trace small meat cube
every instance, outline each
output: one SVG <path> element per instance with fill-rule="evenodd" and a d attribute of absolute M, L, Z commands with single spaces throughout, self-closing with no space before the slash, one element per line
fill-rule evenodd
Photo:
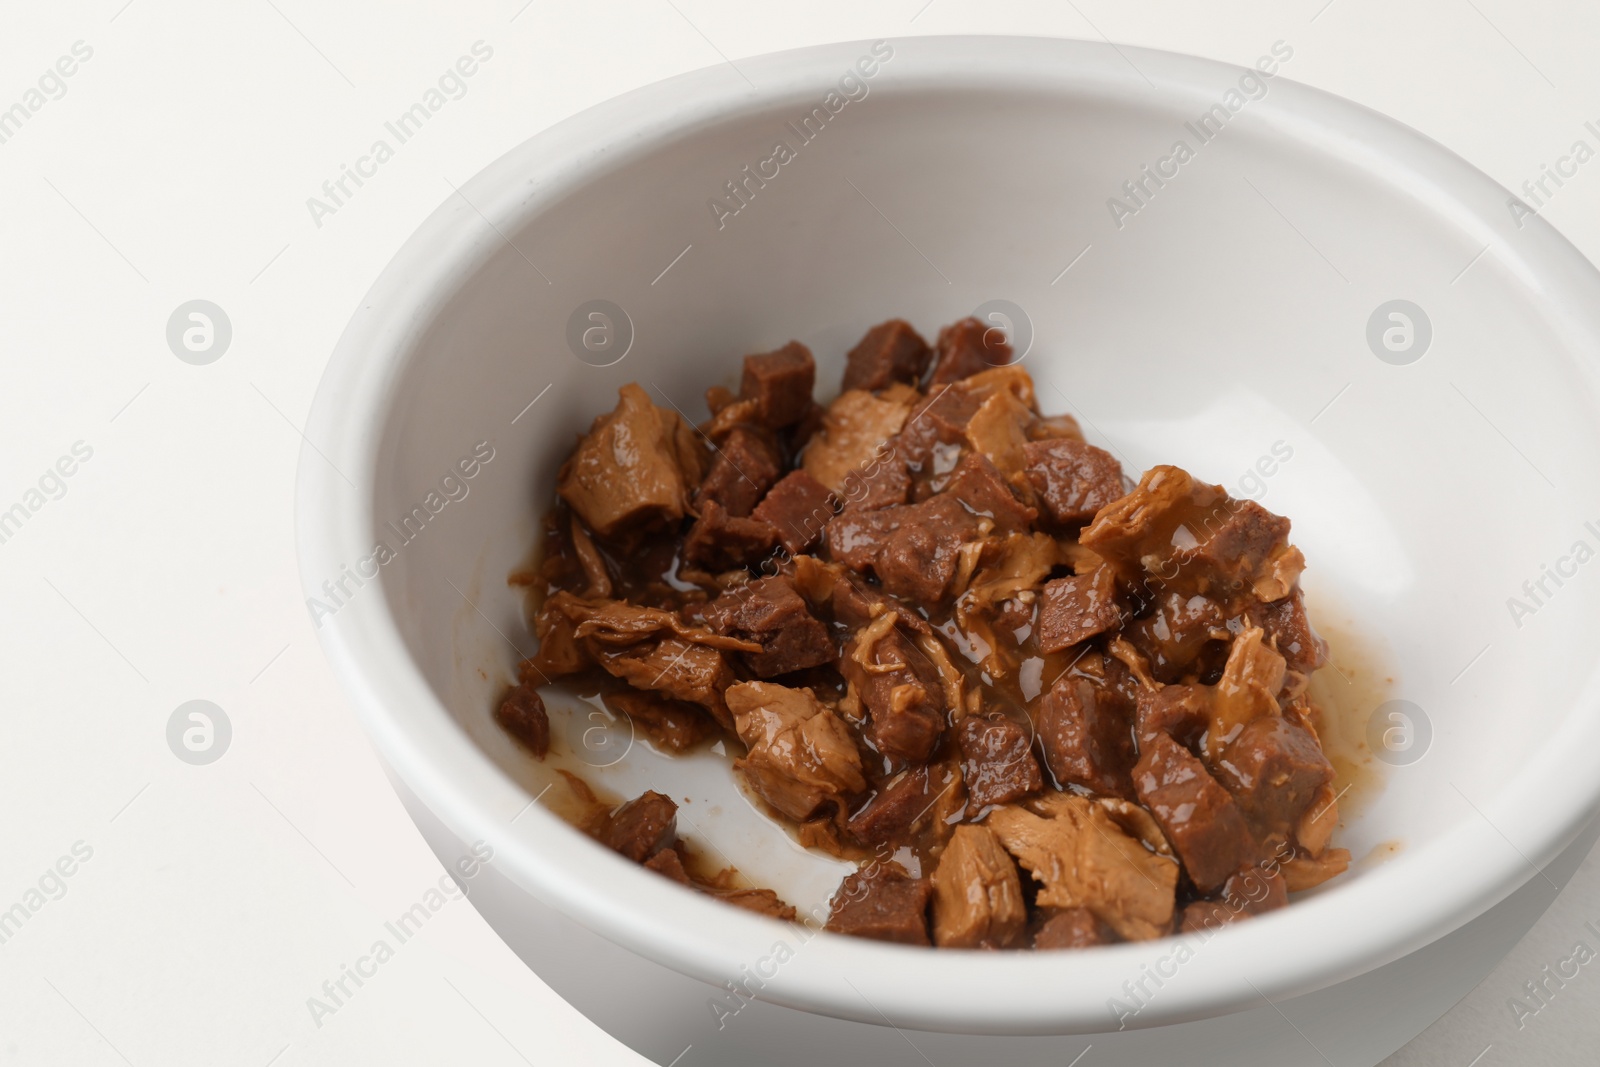
<path fill-rule="evenodd" d="M 1281 873 L 1258 864 L 1241 870 L 1230 877 L 1224 885 L 1221 896 L 1228 903 L 1252 914 L 1260 914 L 1288 906 L 1287 886 Z"/>
<path fill-rule="evenodd" d="M 1288 595 L 1270 603 L 1252 605 L 1248 613 L 1254 624 L 1262 628 L 1273 645 L 1286 661 L 1287 668 L 1307 675 L 1325 665 L 1329 659 L 1327 642 L 1320 637 L 1312 626 L 1304 605 L 1302 591 L 1296 589 Z"/>
<path fill-rule="evenodd" d="M 604 695 L 604 701 L 608 706 L 622 713 L 658 747 L 672 753 L 684 752 L 716 732 L 716 724 L 701 707 L 685 702 L 669 699 L 655 693 L 628 689 Z"/>
<path fill-rule="evenodd" d="M 846 476 L 838 494 L 846 510 L 871 510 L 906 503 L 911 486 L 911 475 L 905 460 L 894 451 L 893 438 L 880 453 L 867 460 L 860 469 L 852 471 Z"/>
<path fill-rule="evenodd" d="M 1167 592 L 1155 598 L 1155 608 L 1150 613 L 1125 627 L 1124 634 L 1147 658 L 1153 676 L 1161 682 L 1175 682 L 1186 674 L 1211 641 L 1231 639 L 1226 617 L 1220 605 L 1208 597 L 1177 592 Z"/>
<path fill-rule="evenodd" d="M 956 776 L 948 769 L 920 765 L 904 772 L 879 788 L 878 792 L 848 819 L 845 830 L 856 842 L 869 847 L 902 843 L 928 830 L 935 830 L 948 805 L 941 803 L 954 797 Z"/>
<path fill-rule="evenodd" d="M 707 500 L 701 504 L 701 514 L 684 540 L 683 553 L 686 560 L 717 570 L 725 570 L 754 565 L 772 555 L 778 544 L 778 532 L 765 522 L 752 518 L 742 518 L 731 515 L 714 500 Z"/>
<path fill-rule="evenodd" d="M 748 748 L 748 756 L 734 765 L 774 808 L 796 820 L 810 819 L 827 802 L 842 803 L 844 793 L 862 793 L 866 788 L 859 755 L 848 727 L 808 691 L 764 682 L 748 682 L 729 687 L 724 695 L 740 736 Z"/>
<path fill-rule="evenodd" d="M 1173 684 L 1163 686 L 1155 691 L 1141 690 L 1137 697 L 1136 720 L 1136 738 L 1141 752 L 1153 745 L 1157 734 L 1166 734 L 1187 749 L 1197 743 L 1210 722 L 1210 691 L 1198 685 Z"/>
<path fill-rule="evenodd" d="M 792 342 L 769 354 L 745 356 L 740 394 L 741 399 L 755 399 L 758 419 L 767 426 L 779 428 L 794 424 L 807 414 L 812 404 L 815 378 L 815 362 L 809 349 L 798 342 Z"/>
<path fill-rule="evenodd" d="M 830 903 L 830 915 L 824 928 L 837 933 L 898 943 L 926 946 L 930 944 L 927 913 L 932 887 L 927 879 L 911 878 L 904 868 L 894 863 L 872 863 L 844 878 Z"/>
<path fill-rule="evenodd" d="M 841 504 L 833 493 L 804 470 L 795 470 L 786 475 L 773 486 L 752 513 L 752 518 L 767 524 L 775 530 L 785 550 L 793 555 L 809 551 L 820 539 L 824 528 L 834 516 Z"/>
<path fill-rule="evenodd" d="M 943 948 L 1007 948 L 1017 943 L 1022 937 L 1028 915 L 1016 866 L 992 830 L 986 827 L 968 824 L 956 827 L 934 871 L 932 906 L 934 943 Z"/>
<path fill-rule="evenodd" d="M 883 754 L 895 760 L 920 761 L 929 758 L 945 727 L 943 688 L 938 669 L 897 627 L 898 613 L 887 610 L 850 638 L 839 661 L 840 670 L 869 714 L 868 739 Z"/>
<path fill-rule="evenodd" d="M 956 467 L 943 492 L 958 500 L 975 514 L 993 519 L 996 531 L 1003 533 L 1026 531 L 1037 515 L 1036 510 L 1022 503 L 1005 483 L 993 462 L 982 453 L 974 452 L 964 457 Z"/>
<path fill-rule="evenodd" d="M 946 386 L 937 389 L 913 407 L 902 430 L 894 440 L 895 449 L 913 471 L 937 474 L 934 456 L 937 446 L 946 446 L 946 450 L 959 448 L 967 443 L 966 430 L 969 421 L 983 403 L 984 397 L 966 389 Z"/>
<path fill-rule="evenodd" d="M 1234 796 L 1256 836 L 1262 840 L 1286 840 L 1291 829 L 1333 777 L 1333 768 L 1313 735 L 1280 716 L 1268 714 L 1250 721 L 1228 746 L 1217 766 L 1217 778 Z"/>
<path fill-rule="evenodd" d="M 819 482 L 836 493 L 842 493 L 851 474 L 864 471 L 870 464 L 890 454 L 889 440 L 901 431 L 916 395 L 913 390 L 898 391 L 890 388 L 881 397 L 862 390 L 846 391 L 829 406 L 820 431 L 812 437 L 801 458 L 802 467 Z"/>
<path fill-rule="evenodd" d="M 973 809 L 978 810 L 991 805 L 1010 803 L 1036 792 L 1043 787 L 1043 776 L 1032 750 L 1032 738 L 1029 732 L 1013 720 L 980 718 L 973 716 L 963 720 L 955 736 L 961 752 L 963 777 Z"/>
<path fill-rule="evenodd" d="M 838 650 L 826 626 L 812 615 L 787 578 L 776 576 L 753 582 L 725 593 L 705 609 L 706 625 L 714 631 L 762 645 L 762 652 L 742 654 L 753 675 L 768 678 L 834 661 Z"/>
<path fill-rule="evenodd" d="M 606 817 L 596 835 L 601 842 L 636 863 L 643 863 L 662 849 L 669 848 L 676 839 L 676 805 L 669 797 L 654 791 L 648 791 L 616 809 Z"/>
<path fill-rule="evenodd" d="M 789 455 L 797 456 L 802 453 L 814 435 L 822 429 L 827 410 L 826 406 L 813 401 L 802 418 L 784 432 Z"/>
<path fill-rule="evenodd" d="M 1079 949 L 1116 942 L 1116 934 L 1084 906 L 1050 910 L 1051 912 L 1033 935 L 1033 949 Z"/>
<path fill-rule="evenodd" d="M 878 390 L 898 381 L 915 385 L 922 377 L 932 357 L 932 349 L 910 324 L 899 318 L 874 326 L 848 354 L 841 390 Z"/>
<path fill-rule="evenodd" d="M 506 732 L 523 745 L 537 758 L 542 760 L 549 752 L 549 720 L 542 698 L 532 685 L 518 684 L 509 691 L 495 712 L 495 720 Z"/>
<path fill-rule="evenodd" d="M 1210 892 L 1221 886 L 1229 876 L 1254 860 L 1258 848 L 1233 797 L 1209 773 L 1199 759 L 1164 734 L 1157 734 L 1134 768 L 1133 780 L 1138 799 L 1154 816 L 1196 887 L 1202 892 Z"/>
<path fill-rule="evenodd" d="M 887 536 L 873 563 L 873 569 L 886 591 L 920 606 L 933 606 L 943 600 L 955 573 L 961 547 L 966 540 L 960 530 L 923 521 L 934 517 L 918 508 L 914 521 L 901 521 Z"/>
<path fill-rule="evenodd" d="M 1285 880 L 1279 872 L 1258 865 L 1243 869 L 1229 877 L 1217 899 L 1193 902 L 1185 908 L 1180 921 L 1179 933 L 1187 933 L 1215 929 L 1223 925 L 1287 906 L 1288 900 Z"/>
<path fill-rule="evenodd" d="M 1096 793 L 1126 798 L 1134 794 L 1129 773 L 1134 761 L 1130 701 L 1113 688 L 1096 685 L 1086 678 L 1066 672 L 1038 702 L 1036 716 L 1037 729 L 1047 765 L 1059 783 L 1081 785 Z"/>
<path fill-rule="evenodd" d="M 1286 543 L 1290 523 L 1251 501 L 1232 499 L 1221 486 L 1204 484 L 1179 468 L 1162 464 L 1147 471 L 1134 491 L 1102 508 L 1080 535 L 1080 543 L 1115 565 L 1129 583 L 1137 585 L 1148 575 L 1159 580 L 1163 589 L 1226 598 L 1243 591 L 1286 595 L 1303 559 Z"/>
<path fill-rule="evenodd" d="M 989 368 L 1012 363 L 1013 352 L 1001 329 L 970 317 L 942 328 L 937 338 L 936 357 L 930 381 L 930 387 L 958 381 Z"/>
<path fill-rule="evenodd" d="M 1107 451 L 1071 438 L 1054 438 L 1029 442 L 1024 449 L 1026 475 L 1037 494 L 1045 515 L 1059 527 L 1077 526 L 1091 521 L 1098 509 L 1124 496 L 1123 475 L 1119 462 Z"/>
<path fill-rule="evenodd" d="M 692 886 L 691 880 L 685 868 L 682 856 L 676 848 L 663 848 L 644 862 L 645 867 L 681 885 Z"/>
<path fill-rule="evenodd" d="M 757 429 L 746 425 L 736 425 L 717 447 L 708 472 L 698 489 L 697 500 L 703 507 L 705 501 L 716 501 L 731 517 L 747 517 L 782 474 L 781 458 L 774 442 Z"/>
<path fill-rule="evenodd" d="M 647 521 L 675 522 L 685 515 L 688 489 L 698 483 L 704 468 L 704 454 L 693 432 L 675 412 L 656 407 L 642 388 L 632 383 L 621 387 L 617 409 L 596 419 L 588 434 L 580 442 L 558 475 L 558 492 L 597 536 L 609 537 L 628 526 Z"/>
<path fill-rule="evenodd" d="M 1208 534 L 1194 550 L 1192 559 L 1196 565 L 1212 569 L 1219 574 L 1236 575 L 1245 584 L 1252 584 L 1264 576 L 1263 568 L 1286 542 L 1290 527 L 1289 520 L 1270 512 L 1254 501 L 1229 498 L 1226 506 L 1209 518 L 1204 527 Z"/>
<path fill-rule="evenodd" d="M 1040 651 L 1046 653 L 1058 652 L 1098 634 L 1116 629 L 1122 621 L 1122 611 L 1117 599 L 1114 575 L 1109 567 L 1101 566 L 1089 574 L 1069 576 L 1047 582 L 1043 587 L 1040 604 L 1038 641 Z"/>
<path fill-rule="evenodd" d="M 919 504 L 894 506 L 867 512 L 846 511 L 828 525 L 826 536 L 830 557 L 855 570 L 875 573 L 886 592 L 924 606 L 942 602 L 956 571 L 961 546 L 978 535 L 978 519 L 950 494 L 939 494 Z"/>

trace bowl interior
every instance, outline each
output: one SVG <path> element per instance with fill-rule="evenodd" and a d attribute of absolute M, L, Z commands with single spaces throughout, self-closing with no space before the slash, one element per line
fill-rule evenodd
<path fill-rule="evenodd" d="M 800 339 L 818 356 L 820 395 L 836 388 L 844 352 L 876 321 L 905 316 L 926 334 L 994 299 L 1016 305 L 1043 408 L 1077 415 L 1091 440 L 1116 452 L 1129 474 L 1169 461 L 1292 518 L 1314 620 L 1334 644 L 1335 665 L 1319 684 L 1339 713 L 1352 788 L 1337 839 L 1358 861 L 1322 898 L 1410 863 L 1482 809 L 1585 707 L 1594 654 L 1582 637 L 1600 625 L 1600 500 L 1593 314 L 1565 298 L 1594 288 L 1591 270 L 1536 220 L 1519 231 L 1490 185 L 1417 136 L 1290 83 L 1214 64 L 1138 52 L 1139 72 L 1113 54 L 1054 50 L 927 51 L 899 42 L 886 60 L 867 44 L 832 49 L 829 64 L 766 67 L 754 94 L 725 69 L 705 92 L 722 104 L 633 120 L 632 137 L 574 157 L 560 172 L 529 156 L 538 179 L 476 181 L 448 211 L 467 246 L 416 315 L 380 416 L 366 537 L 393 550 L 380 581 L 395 627 L 438 705 L 504 775 L 540 795 L 563 764 L 624 795 L 652 785 L 683 801 L 684 834 L 807 909 L 821 907 L 844 867 L 800 851 L 743 800 L 717 755 L 666 760 L 604 712 L 572 696 L 550 700 L 560 761 L 534 764 L 492 725 L 490 707 L 534 642 L 509 574 L 526 562 L 565 451 L 630 380 L 698 422 L 707 385 L 734 384 L 740 356 Z M 1375 352 L 1368 320 L 1397 298 L 1421 308 L 1431 335 L 1423 351 Z M 627 354 L 578 354 L 568 342 L 575 311 L 608 300 Z M 1361 749 L 1378 704 L 1399 699 L 1409 717 L 1380 759 Z M 641 879 L 619 883 L 649 899 L 675 890 Z M 874 74 L 841 81 L 859 57 L 875 58 Z"/>

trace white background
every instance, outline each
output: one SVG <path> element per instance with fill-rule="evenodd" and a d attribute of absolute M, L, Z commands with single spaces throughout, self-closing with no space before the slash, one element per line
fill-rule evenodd
<path fill-rule="evenodd" d="M 1250 64 L 1280 38 L 1295 49 L 1285 75 L 1351 98 L 1423 130 L 1515 190 L 1600 122 L 1600 7 L 1552 0 L 1305 0 L 1247 3 L 957 0 L 761 5 L 730 0 L 640 0 L 630 3 L 349 0 L 97 0 L 0 7 L 0 110 L 15 104 L 79 40 L 94 54 L 0 149 L 0 510 L 11 507 L 78 441 L 93 453 L 0 549 L 4 719 L 0 731 L 0 910 L 15 904 L 78 841 L 93 854 L 0 950 L 0 1064 L 171 1065 L 643 1063 L 566 1006 L 512 956 L 466 902 L 451 901 L 334 1015 L 315 1025 L 305 1002 L 437 883 L 442 871 L 402 811 L 320 654 L 297 586 L 291 493 L 305 415 L 330 349 L 364 291 L 404 238 L 457 185 L 518 142 L 597 101 L 672 74 L 744 56 L 831 40 L 929 33 L 1015 33 L 1117 40 Z M 1391 1063 L 1446 1065 L 1594 1063 L 1600 1034 L 1600 963 L 1586 968 L 1519 1030 L 1506 1001 L 1588 935 L 1582 923 L 1599 919 L 1600 864 L 1592 857 L 1546 918 L 1483 985 Z M 479 39 L 494 51 L 455 99 L 318 228 L 305 204 Z M 179 304 L 200 297 L 222 306 L 233 324 L 232 346 L 209 366 L 181 363 L 166 346 L 166 319 Z M 167 718 L 191 698 L 221 705 L 233 725 L 231 748 L 214 765 L 187 766 L 166 745 Z M 1593 260 L 1600 260 L 1600 162 L 1590 162 L 1558 192 L 1543 213 Z"/>

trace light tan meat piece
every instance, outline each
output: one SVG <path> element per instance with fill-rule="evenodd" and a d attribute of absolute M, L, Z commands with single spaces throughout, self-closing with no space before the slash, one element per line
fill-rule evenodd
<path fill-rule="evenodd" d="M 760 645 L 693 626 L 672 613 L 616 600 L 585 600 L 563 590 L 548 599 L 534 622 L 541 645 L 531 664 L 551 679 L 596 664 L 636 688 L 658 692 L 705 707 L 726 728 L 734 724 L 721 696 L 724 688 L 738 680 L 724 654 L 735 651 L 760 651 Z"/>
<path fill-rule="evenodd" d="M 1027 429 L 1037 416 L 1011 390 L 1002 388 L 991 391 L 968 422 L 965 433 L 972 448 L 988 457 L 1009 482 L 1019 483 L 1025 463 L 1024 449 L 1028 441 Z"/>
<path fill-rule="evenodd" d="M 1148 940 L 1169 933 L 1174 909 L 1178 864 L 1149 850 L 1139 841 L 1127 834 L 1105 809 L 1078 795 L 1055 793 L 1033 799 L 1030 810 L 1012 805 L 995 810 L 984 820 L 1014 857 L 1042 884 L 1035 901 L 1039 907 L 1087 907 L 1126 940 Z"/>
<path fill-rule="evenodd" d="M 853 390 L 842 394 L 827 409 L 822 428 L 811 440 L 802 457 L 802 468 L 836 494 L 844 492 L 849 475 L 862 473 L 874 460 L 882 446 L 902 429 L 917 395 L 913 390 L 890 387 L 881 398 L 863 390 Z"/>
<path fill-rule="evenodd" d="M 1215 695 L 1210 704 L 1211 720 L 1205 743 L 1207 760 L 1214 765 L 1230 743 L 1249 722 L 1260 716 L 1281 714 L 1277 696 L 1284 683 L 1286 667 L 1284 658 L 1263 642 L 1264 630 L 1252 627 L 1233 639 L 1223 673 L 1215 687 Z"/>
<path fill-rule="evenodd" d="M 1205 484 L 1177 466 L 1159 465 L 1146 472 L 1133 492 L 1102 507 L 1080 535 L 1080 542 L 1112 563 L 1127 583 L 1150 582 L 1152 590 L 1168 590 L 1223 599 L 1247 588 L 1263 601 L 1276 601 L 1292 592 L 1305 561 L 1289 543 L 1290 521 L 1267 510 L 1254 501 L 1233 498 L 1219 485 Z"/>
<path fill-rule="evenodd" d="M 840 799 L 842 794 L 863 792 L 866 787 L 859 755 L 847 726 L 806 690 L 757 681 L 731 685 L 723 695 L 740 737 L 748 747 L 748 756 L 734 765 L 745 774 L 752 787 L 780 812 L 802 821 L 811 817 L 827 801 Z"/>
<path fill-rule="evenodd" d="M 694 432 L 674 411 L 657 407 L 641 387 L 631 382 L 620 389 L 618 407 L 597 419 L 560 471 L 557 491 L 597 535 L 609 537 L 627 526 L 651 519 L 677 521 L 686 514 L 690 489 L 698 485 L 705 472 L 705 453 Z"/>
<path fill-rule="evenodd" d="M 933 876 L 933 931 L 935 944 L 941 947 L 976 948 L 1003 948 L 1013 946 L 1021 937 L 1028 918 L 1016 866 L 993 832 L 984 826 L 968 825 L 957 826 L 941 857 Z"/>

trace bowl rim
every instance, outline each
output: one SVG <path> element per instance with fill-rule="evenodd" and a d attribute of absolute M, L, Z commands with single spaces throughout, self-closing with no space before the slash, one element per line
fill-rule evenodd
<path fill-rule="evenodd" d="M 319 642 L 386 765 L 461 839 L 490 841 L 497 865 L 521 887 L 592 930 L 646 958 L 709 983 L 712 998 L 756 972 L 762 999 L 821 1014 L 900 1027 L 970 1033 L 1091 1033 L 1115 1028 L 1108 1001 L 1153 969 L 1164 977 L 1183 938 L 1113 946 L 1082 953 L 980 953 L 920 949 L 811 933 L 685 892 L 588 842 L 508 779 L 455 722 L 408 652 L 387 594 L 354 599 L 318 629 Z M 635 89 L 567 119 L 513 148 L 453 193 L 406 240 L 363 299 L 333 352 L 308 418 L 297 478 L 296 523 L 302 585 L 308 598 L 372 531 L 381 454 L 403 368 L 436 315 L 500 247 L 499 231 L 513 232 L 593 176 L 684 136 L 750 112 L 813 97 L 872 45 L 851 40 L 739 60 L 755 89 L 722 64 Z M 1126 1025 L 1144 1027 L 1212 1016 L 1322 988 L 1388 963 L 1454 930 L 1504 898 L 1562 850 L 1600 806 L 1600 678 L 1592 663 L 1574 711 L 1497 793 L 1475 801 L 1463 792 L 1462 820 L 1436 839 L 1334 889 L 1218 934 L 1182 961 L 1184 981 L 1169 981 Z M 1252 114 L 1306 142 L 1331 146 L 1452 218 L 1523 278 L 1536 278 L 1551 313 L 1598 351 L 1600 272 L 1540 217 L 1509 237 L 1487 211 L 1511 194 L 1449 150 L 1391 118 L 1278 75 Z M 952 36 L 892 38 L 895 54 L 908 56 L 873 91 L 903 93 L 993 88 L 1169 102 L 1173 96 L 1214 96 L 1216 83 L 1248 69 L 1208 59 L 1128 46 L 1050 38 Z M 790 952 L 765 973 L 781 942 Z M 1595 367 L 1579 364 L 1594 393 Z"/>

